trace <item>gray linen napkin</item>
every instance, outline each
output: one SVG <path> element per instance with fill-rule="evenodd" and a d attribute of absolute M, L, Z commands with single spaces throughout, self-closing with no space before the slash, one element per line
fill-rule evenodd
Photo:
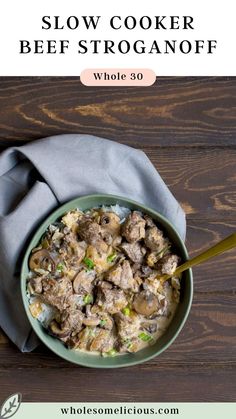
<path fill-rule="evenodd" d="M 33 350 L 39 342 L 32 330 L 25 314 L 20 294 L 19 275 L 22 257 L 29 237 L 42 220 L 58 205 L 79 196 L 95 193 L 103 193 L 114 194 L 127 197 L 148 205 L 161 213 L 175 225 L 180 234 L 184 239 L 186 229 L 185 214 L 147 157 L 143 152 L 115 142 L 88 135 L 77 135 L 72 134 L 51 137 L 31 143 L 21 147 L 13 147 L 6 150 L 0 155 L 0 326 L 14 343 L 24 352 Z"/>

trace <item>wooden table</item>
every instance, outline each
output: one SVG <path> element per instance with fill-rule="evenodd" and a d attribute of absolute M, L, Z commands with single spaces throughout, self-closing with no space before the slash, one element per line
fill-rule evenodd
<path fill-rule="evenodd" d="M 106 137 L 145 151 L 187 213 L 187 246 L 192 256 L 205 249 L 236 230 L 236 78 L 160 78 L 154 86 L 142 88 L 93 88 L 81 86 L 78 78 L 24 78 L 0 78 L 0 149 L 54 134 L 73 133 L 87 133 Z M 55 356 L 43 346 L 29 354 L 22 354 L 1 332 L 0 337 L 0 391 L 1 399 L 16 391 L 22 391 L 24 401 L 121 401 L 125 402 L 152 401 L 235 401 L 236 387 L 236 340 L 235 336 L 236 316 L 236 250 L 194 269 L 195 294 L 191 313 L 183 330 L 173 345 L 159 357 L 137 367 L 114 370 L 94 370 L 71 365 Z"/>

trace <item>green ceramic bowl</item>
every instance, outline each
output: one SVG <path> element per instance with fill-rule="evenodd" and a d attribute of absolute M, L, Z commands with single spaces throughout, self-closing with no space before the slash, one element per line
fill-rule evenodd
<path fill-rule="evenodd" d="M 144 362 L 154 357 L 159 355 L 170 346 L 172 342 L 176 339 L 186 320 L 190 310 L 193 292 L 193 282 L 191 269 L 185 272 L 181 281 L 181 296 L 179 305 L 176 313 L 172 321 L 164 335 L 153 345 L 134 354 L 129 354 L 119 355 L 115 357 L 104 357 L 67 349 L 62 342 L 48 334 L 37 319 L 33 318 L 29 310 L 29 304 L 26 292 L 26 284 L 29 271 L 28 262 L 31 251 L 39 242 L 46 229 L 66 212 L 72 209 L 77 208 L 85 210 L 102 205 L 112 205 L 117 204 L 135 210 L 139 210 L 151 216 L 163 229 L 166 234 L 174 244 L 176 250 L 181 257 L 182 261 L 186 261 L 188 257 L 187 251 L 182 240 L 174 228 L 167 219 L 155 211 L 143 205 L 131 200 L 117 196 L 109 195 L 91 195 L 81 197 L 73 200 L 60 207 L 56 210 L 43 222 L 34 235 L 27 249 L 23 262 L 21 273 L 21 289 L 24 306 L 29 320 L 35 332 L 44 344 L 59 356 L 69 361 L 83 366 L 99 368 L 113 368 L 130 366 Z"/>

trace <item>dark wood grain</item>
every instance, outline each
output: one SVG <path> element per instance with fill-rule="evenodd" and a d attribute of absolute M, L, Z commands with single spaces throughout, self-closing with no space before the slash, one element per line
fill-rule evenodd
<path fill-rule="evenodd" d="M 235 270 L 236 262 L 236 250 L 234 249 L 212 259 L 194 268 L 194 283 L 196 292 L 227 292 L 225 291 L 236 292 Z M 236 231 L 236 221 L 219 221 L 207 222 L 200 220 L 190 220 L 188 223 L 188 227 L 186 245 L 189 250 L 190 256 L 195 256 L 229 235 Z"/>
<path fill-rule="evenodd" d="M 93 134 L 110 138 L 130 145 L 139 147 L 143 144 L 154 146 L 175 146 L 185 145 L 192 146 L 205 145 L 209 146 L 222 145 L 235 145 L 236 87 L 235 78 L 159 78 L 154 86 L 142 88 L 85 87 L 80 83 L 79 78 L 72 77 L 64 78 L 46 78 L 19 77 L 14 79 L 6 78 L 0 78 L 0 138 L 2 145 L 9 141 L 17 143 L 50 135 L 75 132 Z"/>
<path fill-rule="evenodd" d="M 34 368 L 14 371 L 8 369 L 0 372 L 0 382 L 4 383 L 1 389 L 1 399 L 6 398 L 12 393 L 21 391 L 24 401 L 65 402 L 146 402 L 185 402 L 197 401 L 206 402 L 216 402 L 235 401 L 235 369 L 230 367 L 218 368 L 201 365 L 197 367 L 184 367 L 173 370 L 173 368 L 155 369 L 147 364 L 145 369 L 137 367 L 114 371 L 79 369 L 50 368 L 39 370 Z"/>
<path fill-rule="evenodd" d="M 202 219 L 217 220 L 236 219 L 236 148 L 194 148 L 179 147 L 177 152 L 175 148 L 150 148 L 144 145 L 143 149 L 147 154 L 161 175 L 183 207 L 189 219 Z M 236 144 L 236 135 L 235 137 L 235 146 Z"/>
<path fill-rule="evenodd" d="M 10 145 L 19 145 L 45 136 L 66 133 L 86 133 L 103 136 L 141 149 L 145 151 L 186 212 L 188 228 L 186 245 L 192 257 L 236 230 L 236 78 L 211 77 L 159 78 L 153 87 L 139 88 L 90 88 L 82 86 L 78 78 L 38 77 L 0 78 L 0 151 Z M 236 283 L 235 279 L 236 251 L 233 250 L 194 269 L 194 299 L 190 315 L 183 329 L 173 345 L 159 357 L 139 366 L 117 370 L 93 370 L 72 365 L 57 357 L 42 345 L 31 354 L 22 354 L 0 331 L 0 395 L 3 399 L 16 391 L 21 391 L 25 401 L 184 401 L 235 401 L 236 379 Z"/>

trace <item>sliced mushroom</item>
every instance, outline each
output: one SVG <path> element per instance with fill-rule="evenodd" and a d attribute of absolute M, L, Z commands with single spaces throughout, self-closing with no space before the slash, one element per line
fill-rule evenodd
<path fill-rule="evenodd" d="M 50 323 L 50 324 L 49 328 L 53 335 L 61 339 L 64 339 L 69 337 L 70 333 L 70 329 L 68 328 L 60 328 L 59 324 L 54 320 Z"/>
<path fill-rule="evenodd" d="M 98 313 L 91 313 L 91 305 L 89 304 L 88 303 L 85 307 L 85 311 L 86 317 L 84 317 L 83 322 L 84 325 L 87 326 L 95 327 L 95 326 L 99 325 L 100 321 L 100 318 L 98 317 Z"/>
<path fill-rule="evenodd" d="M 31 270 L 39 269 L 43 269 L 47 270 L 50 268 L 51 272 L 55 270 L 55 262 L 52 256 L 49 251 L 45 249 L 41 249 L 32 254 L 29 261 L 29 266 Z"/>
<path fill-rule="evenodd" d="M 95 271 L 87 271 L 84 269 L 78 273 L 75 277 L 73 283 L 73 287 L 74 291 L 76 294 L 85 293 L 90 293 L 92 290 L 92 283 L 95 277 Z"/>
<path fill-rule="evenodd" d="M 104 232 L 105 231 L 109 233 L 113 236 L 118 236 L 120 232 L 120 219 L 115 213 L 111 212 L 106 212 L 101 215 L 100 223 L 102 227 L 102 231 Z"/>
<path fill-rule="evenodd" d="M 83 320 L 83 324 L 86 326 L 90 326 L 94 327 L 98 325 L 99 325 L 100 321 L 101 320 L 97 317 L 92 317 L 92 316 L 90 317 L 85 317 Z"/>
<path fill-rule="evenodd" d="M 141 293 L 136 295 L 133 302 L 133 306 L 136 312 L 145 316 L 149 316 L 158 310 L 159 304 L 158 298 L 152 293 L 148 291 L 142 291 Z"/>

